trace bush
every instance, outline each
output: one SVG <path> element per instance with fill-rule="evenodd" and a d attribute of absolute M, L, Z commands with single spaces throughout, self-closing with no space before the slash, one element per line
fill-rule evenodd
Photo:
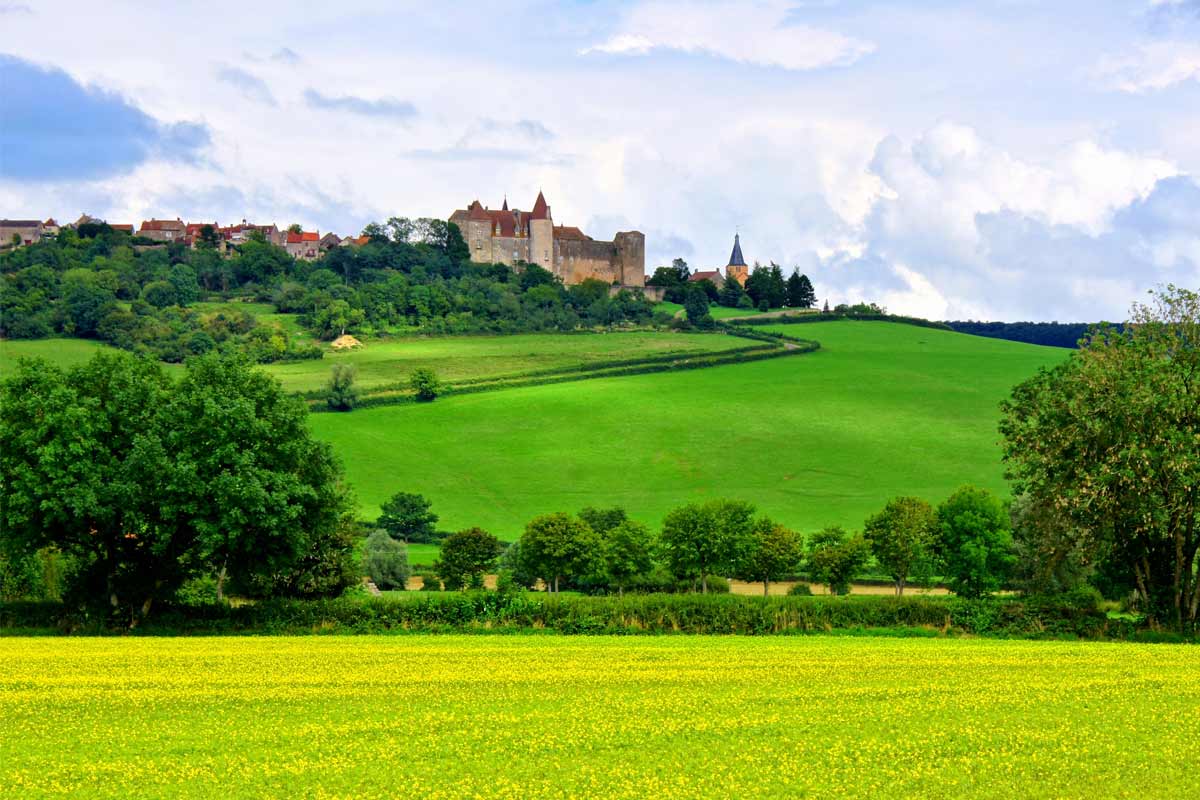
<path fill-rule="evenodd" d="M 442 590 L 442 585 L 439 576 L 431 572 L 421 573 L 422 585 L 422 591 L 433 592 Z"/>
<path fill-rule="evenodd" d="M 385 530 L 375 530 L 368 537 L 365 545 L 363 562 L 364 570 L 377 587 L 382 590 L 404 590 L 410 574 L 406 545 L 393 539 Z"/>
<path fill-rule="evenodd" d="M 356 374 L 356 367 L 351 364 L 337 364 L 332 367 L 330 380 L 327 385 L 327 392 L 326 401 L 329 408 L 336 411 L 348 411 L 353 409 L 358 399 L 357 389 L 354 385 Z"/>
<path fill-rule="evenodd" d="M 439 380 L 433 370 L 426 368 L 417 368 L 410 375 L 410 385 L 418 401 L 425 402 L 431 402 L 443 391 Z"/>
<path fill-rule="evenodd" d="M 218 603 L 216 578 L 210 575 L 206 575 L 186 581 L 175 593 L 175 602 L 182 606 L 205 606 Z"/>
<path fill-rule="evenodd" d="M 814 596 L 811 587 L 806 583 L 797 583 L 788 589 L 788 593 L 787 591 L 788 596 Z"/>
<path fill-rule="evenodd" d="M 711 575 L 707 577 L 707 589 L 710 594 L 730 594 L 730 586 L 729 581 L 719 576 Z"/>

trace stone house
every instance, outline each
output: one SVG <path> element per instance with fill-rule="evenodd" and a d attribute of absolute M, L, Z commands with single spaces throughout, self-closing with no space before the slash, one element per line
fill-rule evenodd
<path fill-rule="evenodd" d="M 138 236 L 160 242 L 169 243 L 183 240 L 186 235 L 186 226 L 179 218 L 175 220 L 158 220 L 154 219 L 143 221 L 138 231 Z"/>
<path fill-rule="evenodd" d="M 321 254 L 319 232 L 297 232 L 287 231 L 284 247 L 289 254 L 298 259 L 311 261 L 317 259 Z"/>
<path fill-rule="evenodd" d="M 40 240 L 44 232 L 43 223 L 39 220 L 17 220 L 1 219 L 0 224 L 0 246 L 8 247 L 13 245 L 20 246 L 32 244 Z"/>

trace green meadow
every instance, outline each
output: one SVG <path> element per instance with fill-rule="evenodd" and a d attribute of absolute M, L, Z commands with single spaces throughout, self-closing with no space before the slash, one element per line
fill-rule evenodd
<path fill-rule="evenodd" d="M 617 333 L 531 334 L 500 336 L 370 338 L 363 347 L 341 352 L 327 351 L 324 359 L 270 364 L 263 369 L 280 380 L 286 390 L 302 392 L 323 389 L 335 364 L 352 364 L 357 368 L 356 384 L 362 389 L 406 382 L 411 372 L 418 367 L 432 368 L 443 381 L 512 375 L 533 370 L 567 368 L 590 363 L 671 355 L 685 356 L 744 347 L 755 343 L 728 335 L 640 332 Z"/>
<path fill-rule="evenodd" d="M 842 321 L 768 327 L 823 344 L 814 354 L 692 371 L 590 380 L 443 398 L 431 404 L 385 407 L 311 417 L 312 429 L 341 455 L 365 517 L 376 516 L 380 502 L 399 490 L 419 492 L 430 498 L 445 530 L 479 524 L 506 540 L 514 539 L 533 515 L 597 504 L 620 504 L 646 523 L 657 524 L 668 510 L 690 500 L 719 496 L 742 497 L 787 524 L 809 531 L 829 524 L 858 525 L 893 495 L 915 494 L 937 503 L 962 483 L 974 483 L 1006 494 L 997 435 L 998 405 L 1016 383 L 1067 356 L 1065 351 L 894 323 Z"/>

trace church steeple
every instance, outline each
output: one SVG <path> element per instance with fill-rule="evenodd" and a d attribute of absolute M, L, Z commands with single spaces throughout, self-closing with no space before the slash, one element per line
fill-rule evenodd
<path fill-rule="evenodd" d="M 725 270 L 725 276 L 727 280 L 734 280 L 744 287 L 748 277 L 749 269 L 744 259 L 740 245 L 740 235 L 735 232 L 735 239 L 730 258 Z"/>
<path fill-rule="evenodd" d="M 729 266 L 747 266 L 743 256 L 740 244 L 740 235 L 735 232 L 735 240 L 728 265 Z"/>
<path fill-rule="evenodd" d="M 504 211 L 508 211 L 509 209 L 507 203 L 507 198 L 505 193 L 502 209 Z"/>

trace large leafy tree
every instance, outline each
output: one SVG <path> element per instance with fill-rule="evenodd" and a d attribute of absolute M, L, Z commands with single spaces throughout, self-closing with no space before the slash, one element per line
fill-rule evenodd
<path fill-rule="evenodd" d="M 610 582 L 616 585 L 619 594 L 623 594 L 624 587 L 635 577 L 649 573 L 653 566 L 653 558 L 655 547 L 654 535 L 646 525 L 626 518 L 602 534 L 602 551 L 605 575 Z"/>
<path fill-rule="evenodd" d="M 882 511 L 868 519 L 864 526 L 864 536 L 879 564 L 892 578 L 897 596 L 902 595 L 908 579 L 916 572 L 927 572 L 935 555 L 938 532 L 936 512 L 929 503 L 917 497 L 897 497 L 888 502 Z"/>
<path fill-rule="evenodd" d="M 1001 501 L 987 490 L 972 486 L 965 486 L 959 489 L 937 508 L 941 561 L 952 590 L 957 594 L 968 597 L 980 597 L 999 589 L 1010 574 L 1015 563 L 1009 516 Z"/>
<path fill-rule="evenodd" d="M 702 592 L 707 592 L 707 575 L 732 572 L 750 535 L 754 511 L 754 507 L 745 502 L 732 500 L 713 500 L 701 503 L 692 503 L 669 512 L 665 517 L 660 542 L 669 567 L 677 577 L 699 579 Z"/>
<path fill-rule="evenodd" d="M 482 588 L 485 573 L 493 571 L 503 547 L 495 536 L 479 528 L 475 527 L 452 534 L 443 541 L 439 558 L 433 567 L 447 589 Z"/>
<path fill-rule="evenodd" d="M 869 556 L 869 547 L 861 534 L 850 534 L 840 527 L 835 526 L 821 530 L 810 537 L 807 556 L 808 571 L 814 580 L 826 584 L 832 595 L 849 595 L 853 578 L 865 565 Z"/>
<path fill-rule="evenodd" d="M 803 556 L 803 537 L 797 532 L 763 516 L 754 522 L 736 565 L 736 576 L 743 580 L 762 582 L 764 597 L 769 594 L 770 582 L 798 572 Z"/>
<path fill-rule="evenodd" d="M 602 546 L 600 537 L 586 522 L 564 513 L 555 513 L 536 517 L 528 523 L 520 541 L 520 554 L 525 571 L 541 578 L 548 591 L 558 592 L 563 580 L 577 579 L 595 575 L 601 566 Z"/>
<path fill-rule="evenodd" d="M 169 597 L 187 578 L 203 574 L 234 577 L 244 583 L 297 588 L 321 584 L 317 593 L 338 593 L 346 581 L 347 559 L 332 556 L 350 504 L 340 482 L 340 470 L 328 446 L 311 439 L 302 404 L 284 394 L 278 383 L 241 361 L 205 357 L 192 360 L 182 381 L 172 384 L 157 365 L 129 356 L 100 355 L 65 373 L 42 361 L 23 361 L 0 390 L 0 481 L 3 486 L 0 533 L 9 549 L 29 551 L 52 545 L 74 556 L 82 567 L 80 591 L 139 622 L 157 599 Z M 287 583 L 305 556 L 341 572 L 331 584 L 322 577 Z"/>
<path fill-rule="evenodd" d="M 1195 628 L 1200 607 L 1200 582 L 1197 578 L 1197 553 L 1200 537 L 1200 294 L 1170 285 L 1154 294 L 1148 303 L 1134 305 L 1129 323 L 1120 329 L 1100 326 L 1083 339 L 1079 350 L 1053 370 L 1045 370 L 1016 388 L 1005 405 L 1001 431 L 1005 439 L 1005 458 L 1018 491 L 1028 493 L 1035 502 L 1051 504 L 1077 528 L 1076 540 L 1095 557 L 1106 561 L 1114 578 L 1122 578 L 1149 612 L 1181 629 Z"/>

